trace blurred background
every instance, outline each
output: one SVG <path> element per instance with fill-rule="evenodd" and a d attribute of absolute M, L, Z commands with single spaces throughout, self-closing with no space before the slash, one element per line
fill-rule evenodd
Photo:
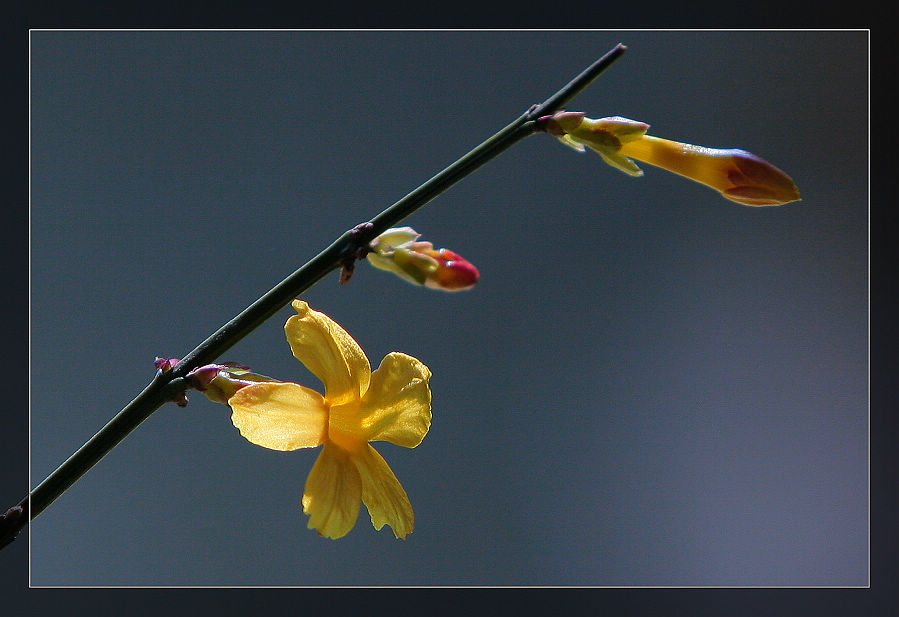
<path fill-rule="evenodd" d="M 449 295 L 414 287 L 361 263 L 350 285 L 338 286 L 336 272 L 302 296 L 348 329 L 376 365 L 393 349 L 412 354 L 431 367 L 434 417 L 430 434 L 416 450 L 377 444 L 412 500 L 416 529 L 404 542 L 372 529 L 364 509 L 350 535 L 332 542 L 307 529 L 299 498 L 318 450 L 279 453 L 251 445 L 231 425 L 227 408 L 194 394 L 188 407 L 163 406 L 33 522 L 30 531 L 30 583 L 37 586 L 301 585 L 856 586 L 868 583 L 867 279 L 868 275 L 868 34 L 836 31 L 333 32 L 243 31 L 36 31 L 31 33 L 31 373 L 30 462 L 33 487 L 85 442 L 150 381 L 154 356 L 180 357 L 350 227 L 369 219 L 552 93 L 619 41 L 629 46 L 626 54 L 568 107 L 594 117 L 620 115 L 649 123 L 652 135 L 708 146 L 747 149 L 791 174 L 804 200 L 778 208 L 747 208 L 722 199 L 715 191 L 645 164 L 645 177 L 633 179 L 542 134 L 528 138 L 404 221 L 433 242 L 464 255 L 480 269 L 482 280 L 473 291 Z M 224 356 L 277 378 L 321 386 L 291 355 L 281 327 L 293 310 L 286 308 Z M 23 497 L 18 486 L 4 489 L 9 505 Z"/>

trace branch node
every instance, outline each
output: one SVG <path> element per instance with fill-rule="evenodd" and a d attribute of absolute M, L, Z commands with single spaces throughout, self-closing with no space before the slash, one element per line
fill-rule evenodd
<path fill-rule="evenodd" d="M 25 525 L 25 521 L 23 521 L 25 510 L 22 505 L 17 505 L 12 507 L 0 516 L 0 549 L 13 541 Z"/>
<path fill-rule="evenodd" d="M 341 267 L 339 282 L 341 284 L 345 284 L 349 281 L 353 274 L 356 261 L 364 259 L 371 250 L 369 245 L 371 232 L 374 227 L 373 223 L 369 221 L 358 225 L 347 232 L 347 243 L 339 258 L 338 263 Z"/>

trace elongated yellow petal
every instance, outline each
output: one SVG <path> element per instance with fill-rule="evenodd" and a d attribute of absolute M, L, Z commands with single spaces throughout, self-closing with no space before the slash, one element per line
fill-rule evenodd
<path fill-rule="evenodd" d="M 324 399 L 319 393 L 295 383 L 272 383 L 264 382 L 247 386 L 237 391 L 227 402 L 232 409 L 231 419 L 243 437 L 255 444 L 274 450 L 287 451 L 321 445 L 326 438 L 328 413 Z"/>
<path fill-rule="evenodd" d="M 428 384 L 431 374 L 430 370 L 416 358 L 397 352 L 392 352 L 383 359 L 378 369 L 373 373 L 370 387 L 363 398 L 360 409 L 362 430 L 368 441 L 380 440 L 411 448 L 421 443 L 429 429 L 431 421 L 431 394 Z"/>
<path fill-rule="evenodd" d="M 414 515 L 408 497 L 394 474 L 384 459 L 371 445 L 367 445 L 359 454 L 352 457 L 362 481 L 362 500 L 369 512 L 373 526 L 379 531 L 385 523 L 390 526 L 397 538 L 403 538 L 414 529 Z"/>
<path fill-rule="evenodd" d="M 325 385 L 325 396 L 331 405 L 340 405 L 360 398 L 368 390 L 371 374 L 369 361 L 358 343 L 338 324 L 323 313 L 310 309 L 306 302 L 295 300 L 292 305 L 298 314 L 289 318 L 285 325 L 285 332 L 294 356 L 304 364 Z"/>
<path fill-rule="evenodd" d="M 359 472 L 347 453 L 336 446 L 326 442 L 308 477 L 302 499 L 303 511 L 309 516 L 308 527 L 317 530 L 320 535 L 334 539 L 344 536 L 353 528 L 358 516 L 363 489 Z"/>

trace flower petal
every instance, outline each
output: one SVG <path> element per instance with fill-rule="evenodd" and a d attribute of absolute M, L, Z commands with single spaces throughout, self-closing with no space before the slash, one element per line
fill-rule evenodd
<path fill-rule="evenodd" d="M 231 419 L 234 425 L 246 439 L 255 444 L 274 450 L 287 451 L 321 445 L 327 434 L 327 407 L 321 394 L 295 383 L 270 383 L 264 382 L 247 386 L 237 391 L 227 402 L 232 409 Z"/>
<path fill-rule="evenodd" d="M 367 444 L 365 448 L 352 458 L 361 477 L 362 487 L 362 500 L 369 512 L 374 529 L 379 530 L 386 524 L 390 526 L 397 538 L 403 538 L 414 529 L 414 515 L 408 497 L 394 474 L 384 459 L 371 445 Z"/>
<path fill-rule="evenodd" d="M 431 419 L 431 395 L 428 384 L 431 372 L 424 364 L 415 358 L 398 352 L 392 352 L 383 359 L 379 367 L 372 375 L 371 384 L 362 401 L 361 410 L 361 426 L 369 441 L 377 440 L 388 441 L 397 445 L 412 448 L 419 445 L 429 430 Z"/>
<path fill-rule="evenodd" d="M 326 442 L 307 479 L 302 500 L 303 512 L 309 516 L 308 527 L 317 530 L 320 535 L 334 539 L 344 536 L 354 527 L 359 512 L 362 489 L 362 482 L 356 465 L 351 462 L 349 454 L 332 444 Z"/>
<path fill-rule="evenodd" d="M 339 325 L 323 313 L 310 309 L 306 302 L 295 300 L 292 305 L 299 315 L 290 317 L 285 325 L 285 332 L 294 356 L 304 364 L 325 385 L 325 396 L 331 405 L 340 405 L 360 398 L 368 389 L 371 373 L 369 361 L 358 343 Z"/>

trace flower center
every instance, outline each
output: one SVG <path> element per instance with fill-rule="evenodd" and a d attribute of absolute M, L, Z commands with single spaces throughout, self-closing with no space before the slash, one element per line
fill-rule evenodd
<path fill-rule="evenodd" d="M 351 453 L 359 452 L 368 441 L 367 434 L 362 428 L 358 402 L 353 402 L 345 405 L 331 407 L 328 418 L 328 439 L 342 449 Z"/>

